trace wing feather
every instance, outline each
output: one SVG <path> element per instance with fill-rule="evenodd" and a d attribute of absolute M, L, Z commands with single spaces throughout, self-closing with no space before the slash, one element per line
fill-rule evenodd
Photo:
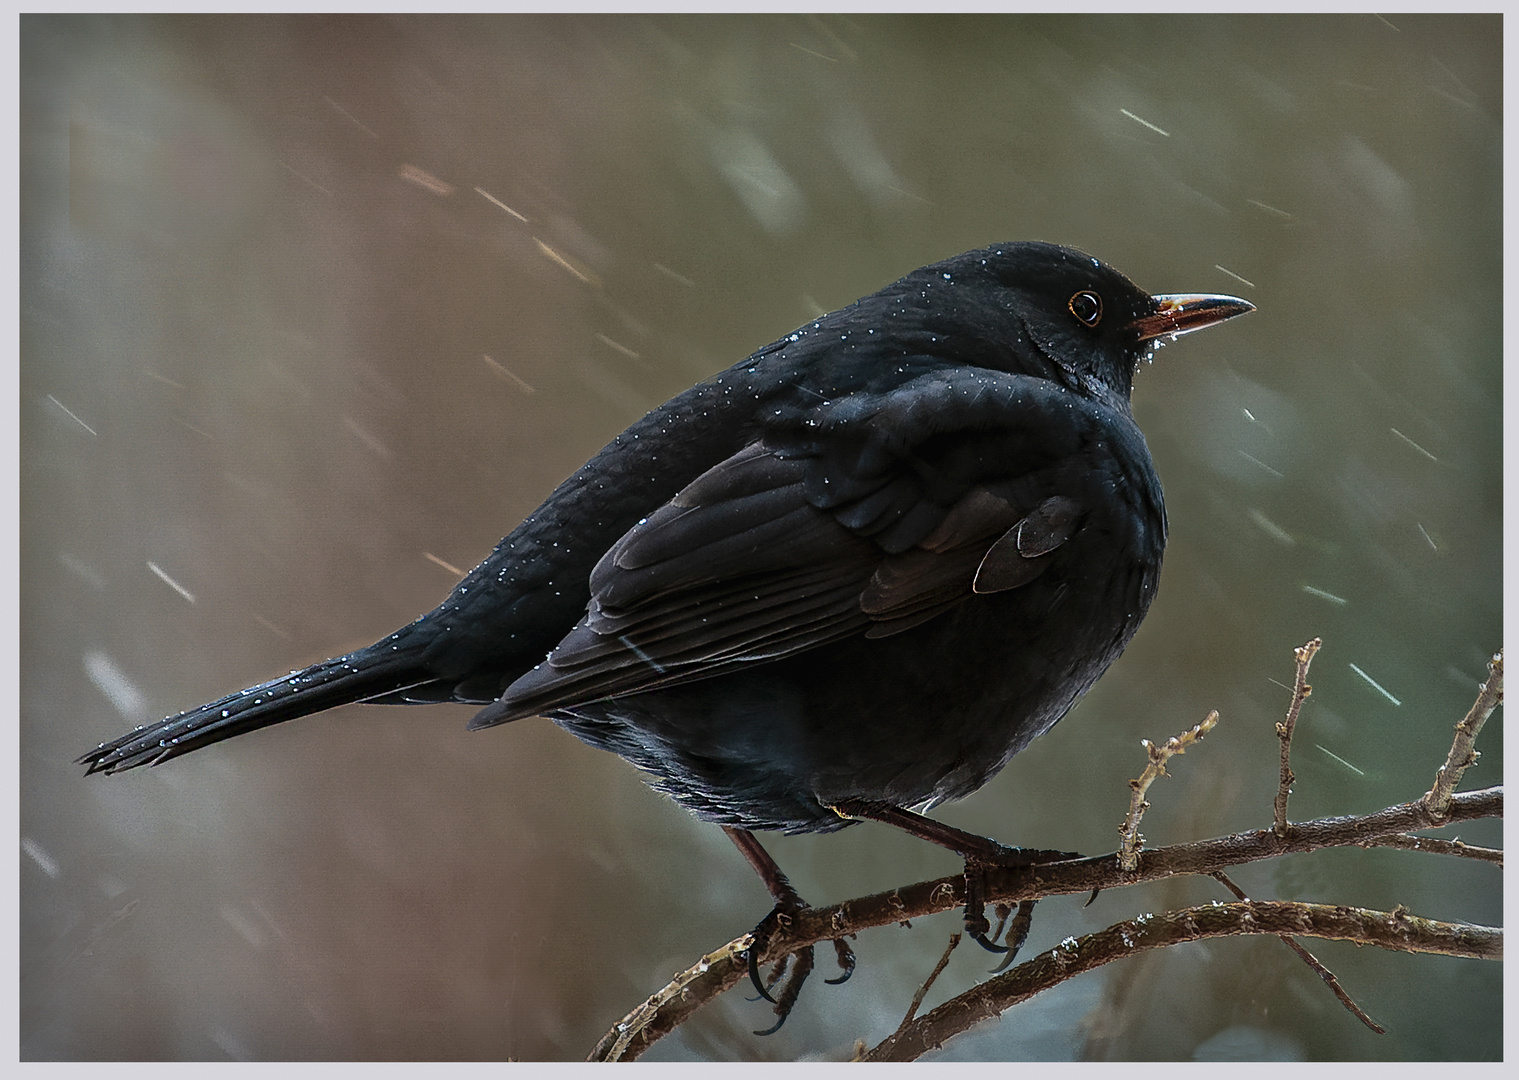
<path fill-rule="evenodd" d="M 881 393 L 873 406 L 859 395 L 823 406 L 788 429 L 759 434 L 741 450 L 693 479 L 664 505 L 629 529 L 601 558 L 590 575 L 591 600 L 585 616 L 538 666 L 518 679 L 471 724 L 478 727 L 581 703 L 651 690 L 782 657 L 852 634 L 895 635 L 931 620 L 978 594 L 1018 588 L 1045 573 L 1059 550 L 1079 532 L 1089 507 L 1071 477 L 1061 477 L 1053 464 L 1072 455 L 1040 434 L 1059 410 L 1061 437 L 1070 438 L 1071 397 L 1025 377 L 977 371 L 943 373 Z M 1092 402 L 1091 427 L 1100 431 L 1102 406 Z"/>

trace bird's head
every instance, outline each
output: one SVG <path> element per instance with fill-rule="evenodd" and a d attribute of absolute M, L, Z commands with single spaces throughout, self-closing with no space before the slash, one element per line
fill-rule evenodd
<path fill-rule="evenodd" d="M 1002 341 L 1000 366 L 1019 373 L 1044 375 L 1088 394 L 1112 394 L 1127 402 L 1136 369 L 1158 343 L 1254 310 L 1251 303 L 1231 296 L 1204 294 L 1149 295 L 1117 270 L 1082 251 L 1042 242 L 1017 242 L 970 252 L 921 271 L 948 284 L 980 282 L 981 308 L 969 322 L 982 324 L 990 341 Z"/>

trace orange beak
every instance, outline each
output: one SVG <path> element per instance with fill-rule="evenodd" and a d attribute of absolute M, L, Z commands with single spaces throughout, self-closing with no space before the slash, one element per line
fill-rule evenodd
<path fill-rule="evenodd" d="M 1255 310 L 1254 305 L 1242 299 L 1226 295 L 1204 294 L 1168 294 L 1153 296 L 1158 309 L 1152 314 L 1141 316 L 1130 323 L 1129 327 L 1141 341 L 1164 337 L 1172 338 L 1214 325 L 1229 319 Z"/>

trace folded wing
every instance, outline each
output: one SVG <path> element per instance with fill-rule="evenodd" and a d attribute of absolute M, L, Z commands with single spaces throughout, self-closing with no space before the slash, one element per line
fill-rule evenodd
<path fill-rule="evenodd" d="M 706 677 L 741 666 L 764 663 L 853 634 L 881 637 L 907 631 L 978 595 L 1018 588 L 1044 573 L 1056 551 L 1081 529 L 1090 496 L 1058 472 L 1065 447 L 1050 444 L 1045 423 L 1057 408 L 1069 418 L 1071 395 L 1030 378 L 983 371 L 935 373 L 928 394 L 920 379 L 863 402 L 858 394 L 841 407 L 821 406 L 792 425 L 757 434 L 754 442 L 697 478 L 618 540 L 594 567 L 587 613 L 540 664 L 515 681 L 498 701 L 475 716 L 472 728 Z"/>

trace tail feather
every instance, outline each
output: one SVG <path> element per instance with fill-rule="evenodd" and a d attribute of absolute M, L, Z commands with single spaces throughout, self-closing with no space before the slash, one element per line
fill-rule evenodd
<path fill-rule="evenodd" d="M 227 738 L 345 704 L 369 700 L 438 682 L 437 676 L 420 665 L 416 656 L 401 650 L 375 655 L 374 648 L 330 660 L 239 692 L 153 724 L 141 727 L 82 756 L 77 763 L 87 766 L 86 775 L 98 772 L 112 773 L 145 765 L 154 765 Z"/>

